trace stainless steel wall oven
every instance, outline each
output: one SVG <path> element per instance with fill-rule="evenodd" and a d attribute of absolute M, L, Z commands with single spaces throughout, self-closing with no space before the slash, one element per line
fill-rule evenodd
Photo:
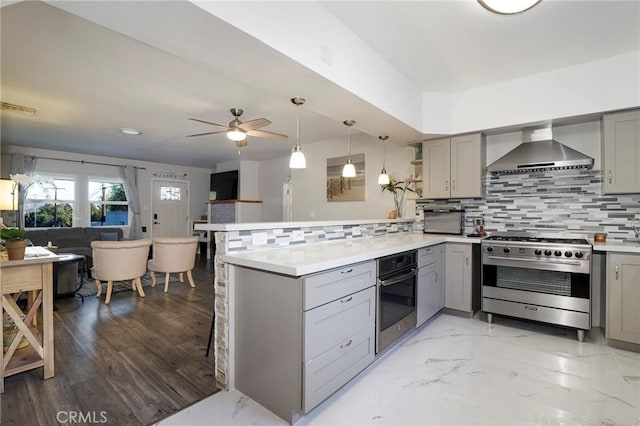
<path fill-rule="evenodd" d="M 378 293 L 377 297 L 376 344 L 376 353 L 388 346 L 416 325 L 416 287 L 417 265 L 417 252 L 413 250 L 377 259 L 377 287 Z"/>
<path fill-rule="evenodd" d="M 530 235 L 495 235 L 482 240 L 482 310 L 487 313 L 488 322 L 492 322 L 493 314 L 498 314 L 527 319 L 575 328 L 580 341 L 584 340 L 584 331 L 591 329 L 591 247 L 585 239 L 539 237 Z"/>

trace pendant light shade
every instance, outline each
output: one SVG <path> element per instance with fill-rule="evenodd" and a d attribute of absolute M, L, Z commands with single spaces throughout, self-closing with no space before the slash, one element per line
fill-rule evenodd
<path fill-rule="evenodd" d="M 294 146 L 293 151 L 290 158 L 289 167 L 293 169 L 302 169 L 306 168 L 306 160 L 304 155 L 301 150 L 300 146 Z"/>
<path fill-rule="evenodd" d="M 355 125 L 355 120 L 346 120 L 342 123 L 348 127 L 348 157 L 347 164 L 343 167 L 342 176 L 349 178 L 356 177 L 356 170 L 354 166 L 351 161 L 351 126 Z"/>
<path fill-rule="evenodd" d="M 300 142 L 300 136 L 299 113 L 299 106 L 304 104 L 307 101 L 303 98 L 297 97 L 290 100 L 296 107 L 296 144 L 294 147 L 290 158 L 289 167 L 293 169 L 302 169 L 306 168 L 306 160 L 304 155 L 301 149 Z"/>
<path fill-rule="evenodd" d="M 499 14 L 507 15 L 520 13 L 529 9 L 538 4 L 542 0 L 477 0 L 481 5 L 490 11 Z"/>
<path fill-rule="evenodd" d="M 379 139 L 383 141 L 383 163 L 381 172 L 378 178 L 378 184 L 381 185 L 386 185 L 390 183 L 390 179 L 385 167 L 386 155 L 386 141 L 388 138 L 387 134 L 382 136 L 379 136 Z"/>

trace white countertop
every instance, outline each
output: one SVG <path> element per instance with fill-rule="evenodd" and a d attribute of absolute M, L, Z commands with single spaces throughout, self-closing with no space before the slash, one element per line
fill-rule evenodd
<path fill-rule="evenodd" d="M 399 223 L 416 222 L 414 217 L 409 219 L 372 219 L 323 221 L 310 221 L 288 222 L 265 222 L 243 223 L 218 223 L 194 224 L 194 230 L 217 231 L 230 231 L 253 230 L 311 227 L 324 226 L 356 225 L 363 224 L 390 223 Z"/>
<path fill-rule="evenodd" d="M 335 268 L 358 262 L 365 261 L 401 252 L 446 242 L 479 243 L 481 239 L 461 236 L 426 234 L 415 232 L 396 234 L 366 238 L 349 239 L 310 245 L 300 245 L 290 247 L 251 252 L 235 252 L 221 257 L 227 263 L 293 276 L 300 276 Z"/>
<path fill-rule="evenodd" d="M 600 251 L 613 252 L 633 254 L 634 253 L 640 253 L 640 243 L 638 242 L 627 241 L 613 240 L 607 241 L 603 243 L 595 242 L 591 239 L 588 240 L 593 247 L 593 251 Z"/>

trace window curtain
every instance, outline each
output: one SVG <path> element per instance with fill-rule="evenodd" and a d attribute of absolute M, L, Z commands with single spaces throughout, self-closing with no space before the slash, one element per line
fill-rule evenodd
<path fill-rule="evenodd" d="M 10 174 L 13 175 L 18 174 L 33 175 L 35 171 L 37 162 L 37 158 L 32 156 L 27 157 L 19 153 L 14 153 L 11 157 Z M 26 189 L 21 184 L 19 188 L 18 209 L 16 216 L 16 225 L 24 230 L 25 224 L 25 218 L 24 205 L 27 193 Z"/>
<path fill-rule="evenodd" d="M 130 225 L 129 239 L 142 239 L 142 231 L 139 193 L 137 183 L 137 168 L 133 166 L 127 165 L 118 167 L 120 177 L 123 181 L 124 190 L 132 213 L 132 217 Z"/>

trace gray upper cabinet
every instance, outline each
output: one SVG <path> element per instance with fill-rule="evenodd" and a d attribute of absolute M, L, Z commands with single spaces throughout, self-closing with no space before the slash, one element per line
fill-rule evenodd
<path fill-rule="evenodd" d="M 447 138 L 431 140 L 423 142 L 423 197 L 435 199 L 454 198 L 470 198 L 483 197 L 483 178 L 485 162 L 485 137 L 480 133 L 474 133 Z"/>
<path fill-rule="evenodd" d="M 640 255 L 632 255 L 608 253 L 607 258 L 607 269 L 606 296 L 607 300 L 606 315 L 606 338 L 624 342 L 640 344 Z"/>
<path fill-rule="evenodd" d="M 640 193 L 640 110 L 632 111 L 604 115 L 602 123 L 602 161 L 603 183 L 603 193 L 607 194 L 624 193 Z"/>

